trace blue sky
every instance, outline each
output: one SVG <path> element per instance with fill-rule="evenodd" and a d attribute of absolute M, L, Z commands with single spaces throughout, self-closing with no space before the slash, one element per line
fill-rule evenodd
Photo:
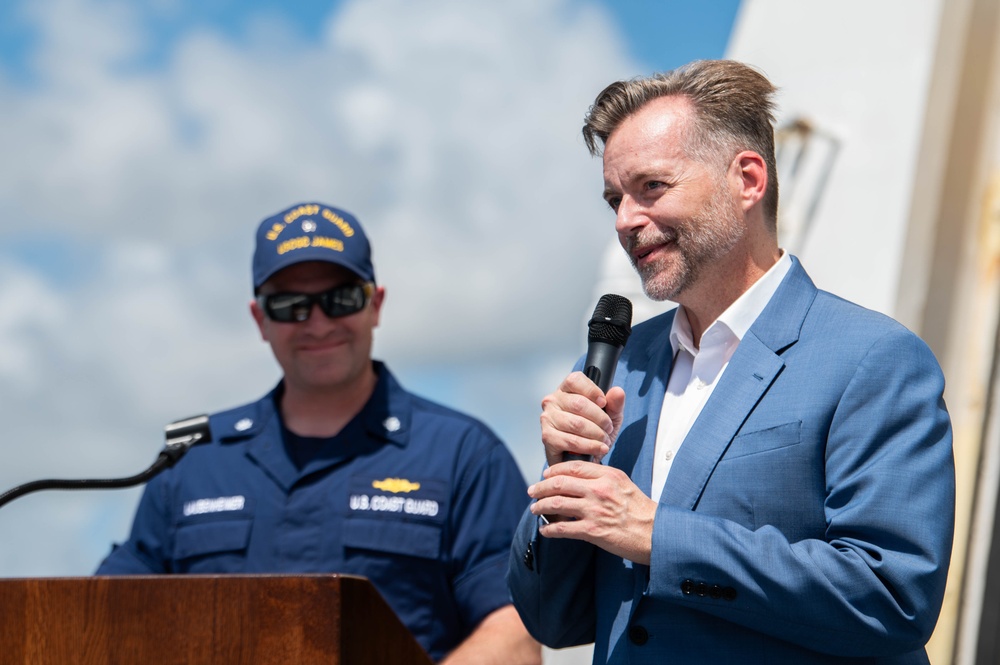
<path fill-rule="evenodd" d="M 325 19 L 342 4 L 339 0 L 298 0 L 291 2 L 280 0 L 179 0 L 165 1 L 148 0 L 131 4 L 142 14 L 143 41 L 142 56 L 133 66 L 160 67 L 171 55 L 171 48 L 179 37 L 194 30 L 211 29 L 237 44 L 253 39 L 254 24 L 263 17 L 277 18 L 288 23 L 299 37 L 312 41 L 320 40 Z M 652 70 L 669 69 L 693 59 L 720 57 L 724 52 L 731 26 L 739 6 L 739 0 L 710 0 L 703 2 L 684 0 L 608 0 L 602 3 L 618 23 L 626 38 L 627 48 L 636 61 Z M 7 74 L 22 82 L 33 81 L 30 62 L 33 49 L 38 46 L 39 33 L 25 17 L 26 2 L 0 2 L 0 57 Z"/>
<path fill-rule="evenodd" d="M 671 68 L 694 58 L 722 56 L 738 5 L 733 0 L 702 2 L 466 1 L 348 0 L 329 2 L 150 0 L 17 0 L 0 4 L 0 402 L 6 424 L 0 490 L 38 478 L 131 476 L 155 459 L 167 421 L 246 402 L 268 392 L 279 372 L 247 315 L 252 230 L 260 219 L 299 200 L 320 199 L 355 212 L 373 238 L 376 267 L 389 293 L 374 348 L 407 387 L 482 417 L 506 440 L 528 478 L 539 470 L 538 405 L 582 352 L 601 258 L 614 235 L 601 192 L 599 161 L 588 156 L 579 135 L 580 119 L 596 93 L 612 80 Z M 24 497 L 0 510 L 0 576 L 86 574 L 126 531 L 138 493 L 129 491 Z"/>

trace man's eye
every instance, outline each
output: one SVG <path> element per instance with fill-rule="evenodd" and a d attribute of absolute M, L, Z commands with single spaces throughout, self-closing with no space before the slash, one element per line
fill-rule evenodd
<path fill-rule="evenodd" d="M 650 181 L 646 183 L 645 189 L 649 190 L 658 189 L 666 186 L 664 182 L 658 181 Z"/>
<path fill-rule="evenodd" d="M 621 197 L 609 197 L 606 201 L 611 209 L 616 213 L 621 203 Z"/>

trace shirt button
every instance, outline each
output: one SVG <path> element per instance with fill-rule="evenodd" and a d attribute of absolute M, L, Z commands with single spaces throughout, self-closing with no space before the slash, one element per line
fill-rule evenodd
<path fill-rule="evenodd" d="M 665 460 L 669 461 L 673 459 L 674 453 L 672 450 L 667 450 L 664 456 Z"/>
<path fill-rule="evenodd" d="M 641 646 L 647 643 L 649 638 L 648 632 L 643 626 L 634 625 L 629 628 L 628 635 L 629 640 L 634 644 L 638 646 Z"/>

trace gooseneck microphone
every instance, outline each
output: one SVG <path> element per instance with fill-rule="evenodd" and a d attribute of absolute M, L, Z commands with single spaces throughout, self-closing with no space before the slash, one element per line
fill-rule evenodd
<path fill-rule="evenodd" d="M 17 498 L 35 491 L 51 489 L 71 490 L 80 489 L 116 489 L 134 486 L 145 482 L 165 469 L 174 465 L 193 445 L 210 442 L 211 438 L 208 415 L 201 415 L 169 423 L 165 428 L 166 443 L 155 461 L 146 471 L 130 477 L 111 479 L 51 479 L 34 481 L 13 488 L 0 495 L 0 507 Z"/>
<path fill-rule="evenodd" d="M 624 346 L 631 333 L 632 303 L 625 297 L 614 294 L 605 294 L 600 299 L 588 324 L 588 348 L 583 371 L 605 394 L 612 385 L 616 366 Z M 590 457 L 582 454 L 564 453 L 563 461 L 578 460 L 590 461 Z"/>

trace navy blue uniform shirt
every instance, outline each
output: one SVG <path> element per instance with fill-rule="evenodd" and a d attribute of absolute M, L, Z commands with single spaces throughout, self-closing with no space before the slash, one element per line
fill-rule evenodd
<path fill-rule="evenodd" d="M 482 422 L 406 392 L 382 363 L 374 363 L 379 376 L 375 391 L 361 413 L 339 434 L 298 469 L 285 448 L 276 402 L 282 385 L 257 402 L 210 416 L 213 443 L 193 447 L 178 464 L 150 481 L 141 500 L 128 541 L 113 549 L 96 574 L 221 573 L 344 573 L 367 576 L 433 659 L 439 659 L 465 639 L 485 616 L 510 602 L 504 578 L 512 533 L 528 501 L 524 479 L 504 444 Z"/>

